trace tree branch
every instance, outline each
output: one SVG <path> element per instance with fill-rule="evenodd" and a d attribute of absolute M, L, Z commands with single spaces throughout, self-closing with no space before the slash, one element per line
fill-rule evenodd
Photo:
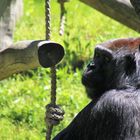
<path fill-rule="evenodd" d="M 0 80 L 1 80 L 10 76 L 15 73 L 38 67 L 38 66 L 49 67 L 58 63 L 63 58 L 64 54 L 64 50 L 62 46 L 56 43 L 45 41 L 37 40 L 39 41 L 21 41 L 17 43 L 12 45 L 8 48 L 0 51 Z"/>
<path fill-rule="evenodd" d="M 138 32 L 140 32 L 140 19 L 137 15 L 135 11 L 135 10 L 131 4 L 129 0 L 79 0 L 85 3 L 106 15 L 112 18 L 129 27 Z"/>

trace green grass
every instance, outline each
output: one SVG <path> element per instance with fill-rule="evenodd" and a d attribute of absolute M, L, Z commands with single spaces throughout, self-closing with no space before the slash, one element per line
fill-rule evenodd
<path fill-rule="evenodd" d="M 67 14 L 67 22 L 65 28 L 65 35 L 62 37 L 59 36 L 59 17 L 60 11 L 59 6 L 56 0 L 51 2 L 52 10 L 51 8 L 52 22 L 52 32 L 51 39 L 62 44 L 65 48 L 66 54 L 60 66 L 61 66 L 57 71 L 58 82 L 57 85 L 57 103 L 60 104 L 66 113 L 63 121 L 60 125 L 55 127 L 53 132 L 53 136 L 57 134 L 61 130 L 68 125 L 75 115 L 87 104 L 88 104 L 89 100 L 86 96 L 84 88 L 81 83 L 82 70 L 77 69 L 74 73 L 71 69 L 73 63 L 79 60 L 85 60 L 85 66 L 87 62 L 92 56 L 94 46 L 98 43 L 111 39 L 115 38 L 130 37 L 135 37 L 140 35 L 132 30 L 122 25 L 107 17 L 78 1 L 73 0 L 66 4 Z M 46 129 L 44 121 L 45 107 L 50 101 L 50 70 L 48 69 L 39 68 L 34 71 L 29 71 L 30 75 L 27 74 L 27 76 L 21 74 L 15 75 L 7 79 L 0 82 L 0 140 L 45 140 L 45 133 Z M 17 24 L 14 36 L 15 41 L 31 39 L 45 39 L 44 4 L 44 0 L 24 0 L 24 15 Z"/>

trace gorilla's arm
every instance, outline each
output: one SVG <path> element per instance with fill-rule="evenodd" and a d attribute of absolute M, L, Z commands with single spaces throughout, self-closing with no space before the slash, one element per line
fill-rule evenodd
<path fill-rule="evenodd" d="M 89 117 L 91 113 L 91 110 L 94 104 L 95 103 L 91 102 L 79 113 L 78 114 L 74 119 L 69 125 L 69 126 L 59 133 L 53 140 L 79 140 L 79 137 L 83 137 L 83 135 L 86 130 L 83 128 L 85 128 L 89 127 L 85 125 L 89 124 L 86 122 L 88 122 L 90 117 Z M 84 129 L 81 129 L 82 128 Z"/>
<path fill-rule="evenodd" d="M 57 135 L 53 140 L 123 140 L 133 140 L 131 139 L 139 140 L 140 138 L 140 133 L 139 135 L 140 127 L 140 111 L 139 113 L 140 107 L 140 97 L 139 92 L 135 92 L 134 90 L 111 90 L 107 92 L 96 102 L 92 102 L 87 105 L 76 117 L 69 126 Z"/>

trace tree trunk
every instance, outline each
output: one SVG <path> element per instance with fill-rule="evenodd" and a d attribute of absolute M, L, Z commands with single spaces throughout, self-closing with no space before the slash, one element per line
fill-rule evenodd
<path fill-rule="evenodd" d="M 12 44 L 13 34 L 14 29 L 16 22 L 17 19 L 22 15 L 22 11 L 23 7 L 22 0 L 0 0 L 0 49 L 4 49 L 8 47 Z"/>
<path fill-rule="evenodd" d="M 131 4 L 129 0 L 79 0 L 85 3 L 106 15 L 112 18 L 129 27 L 138 32 L 140 32 L 140 19 L 136 13 L 134 8 Z"/>
<path fill-rule="evenodd" d="M 10 7 L 11 0 L 1 0 L 0 3 L 0 17 L 3 16 L 4 13 L 8 7 Z"/>

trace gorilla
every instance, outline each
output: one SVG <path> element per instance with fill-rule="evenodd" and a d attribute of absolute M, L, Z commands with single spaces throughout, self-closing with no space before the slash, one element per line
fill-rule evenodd
<path fill-rule="evenodd" d="M 63 130 L 57 135 L 55 136 L 53 140 L 140 140 L 140 38 L 127 38 L 125 39 L 118 39 L 105 42 L 96 46 L 95 49 L 93 58 L 88 65 L 82 76 L 82 84 L 86 87 L 87 94 L 91 101 L 74 119 L 68 126 L 68 127 Z"/>

